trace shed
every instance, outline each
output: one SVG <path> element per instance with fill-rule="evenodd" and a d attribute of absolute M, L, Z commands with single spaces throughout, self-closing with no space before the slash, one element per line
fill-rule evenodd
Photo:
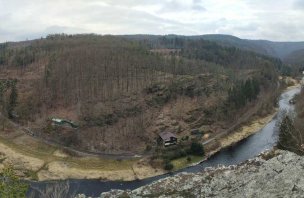
<path fill-rule="evenodd" d="M 53 125 L 61 126 L 65 126 L 74 128 L 78 128 L 78 125 L 73 122 L 69 120 L 67 120 L 56 118 L 52 118 L 51 120 Z"/>
<path fill-rule="evenodd" d="M 176 135 L 170 132 L 163 132 L 159 134 L 159 137 L 161 141 L 164 145 L 164 146 L 168 146 L 173 145 L 177 143 L 177 139 Z"/>

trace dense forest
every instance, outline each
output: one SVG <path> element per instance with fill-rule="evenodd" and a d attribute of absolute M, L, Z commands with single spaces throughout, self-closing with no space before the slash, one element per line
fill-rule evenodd
<path fill-rule="evenodd" d="M 148 145 L 153 145 L 159 133 L 166 130 L 177 133 L 179 137 L 188 137 L 192 129 L 199 129 L 205 134 L 211 135 L 222 131 L 237 120 L 240 115 L 247 115 L 250 111 L 255 115 L 264 115 L 272 111 L 274 99 L 279 92 L 277 81 L 280 74 L 288 74 L 290 69 L 278 59 L 233 47 L 224 46 L 203 39 L 195 40 L 184 37 L 165 36 L 152 39 L 136 39 L 120 36 L 74 35 L 57 34 L 41 39 L 16 43 L 6 43 L 0 45 L 1 95 L 2 112 L 15 121 L 33 128 L 38 135 L 65 145 L 80 148 L 84 150 L 103 152 L 122 152 L 126 151 L 141 152 L 146 149 Z M 55 126 L 50 123 L 50 118 L 60 118 L 74 121 L 80 126 L 76 129 Z"/>

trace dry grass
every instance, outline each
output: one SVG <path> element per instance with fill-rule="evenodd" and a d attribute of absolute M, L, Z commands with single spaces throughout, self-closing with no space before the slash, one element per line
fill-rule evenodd
<path fill-rule="evenodd" d="M 192 156 L 184 157 L 177 159 L 173 160 L 172 163 L 174 166 L 174 170 L 178 170 L 189 166 L 193 164 L 197 163 L 201 161 L 206 157 L 204 156 L 194 156 L 190 155 Z M 187 158 L 190 157 L 191 159 L 191 161 L 188 161 Z"/>
<path fill-rule="evenodd" d="M 100 178 L 112 180 L 133 180 L 135 177 L 132 167 L 138 160 L 134 159 L 130 160 L 118 160 L 104 159 L 92 157 L 80 158 L 69 156 L 56 147 L 50 146 L 38 141 L 27 135 L 22 135 L 15 139 L 7 139 L 0 136 L 0 152 L 3 154 L 2 159 L 6 159 L 1 162 L 4 164 L 13 164 L 15 168 L 23 172 L 33 171 L 37 175 L 39 180 L 65 179 L 70 178 Z M 28 179 L 34 179 L 33 177 Z"/>
<path fill-rule="evenodd" d="M 163 169 L 159 168 L 155 168 L 151 166 L 148 159 L 144 158 L 145 159 L 142 159 L 136 163 L 133 164 L 133 170 L 135 174 L 137 179 L 142 179 L 158 175 L 164 174 L 166 172 Z"/>
<path fill-rule="evenodd" d="M 229 146 L 238 142 L 243 139 L 244 139 L 260 130 L 262 128 L 268 123 L 272 120 L 276 113 L 272 113 L 266 117 L 257 119 L 252 121 L 251 124 L 241 127 L 240 129 L 235 132 L 224 137 L 219 140 L 222 148 Z"/>

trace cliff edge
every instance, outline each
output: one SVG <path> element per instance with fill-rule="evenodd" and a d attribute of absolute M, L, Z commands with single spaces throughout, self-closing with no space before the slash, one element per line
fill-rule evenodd
<path fill-rule="evenodd" d="M 220 166 L 216 168 L 206 168 L 205 172 L 197 173 L 183 173 L 157 181 L 149 185 L 141 187 L 132 191 L 113 190 L 109 192 L 103 193 L 100 197 L 104 198 L 117 197 L 175 197 L 229 197 L 233 198 L 256 197 L 304 197 L 304 158 L 288 151 L 277 150 L 263 153 L 254 159 L 245 162 L 236 166 Z M 79 194 L 79 198 L 84 196 Z"/>

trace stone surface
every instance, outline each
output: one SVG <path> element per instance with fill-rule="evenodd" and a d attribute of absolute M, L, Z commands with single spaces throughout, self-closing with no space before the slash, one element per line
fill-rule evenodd
<path fill-rule="evenodd" d="M 252 160 L 249 160 L 237 166 L 233 166 L 213 168 L 208 168 L 203 172 L 194 174 L 190 173 L 183 173 L 157 181 L 149 185 L 130 191 L 113 190 L 103 194 L 99 197 L 105 198 L 116 197 L 173 197 L 215 197 L 236 198 L 257 197 L 261 198 L 284 197 L 304 197 L 304 158 L 293 153 L 285 151 L 278 150 L 271 153 L 270 160 L 268 152 L 267 158 L 268 160 L 265 160 L 265 153 Z"/>

